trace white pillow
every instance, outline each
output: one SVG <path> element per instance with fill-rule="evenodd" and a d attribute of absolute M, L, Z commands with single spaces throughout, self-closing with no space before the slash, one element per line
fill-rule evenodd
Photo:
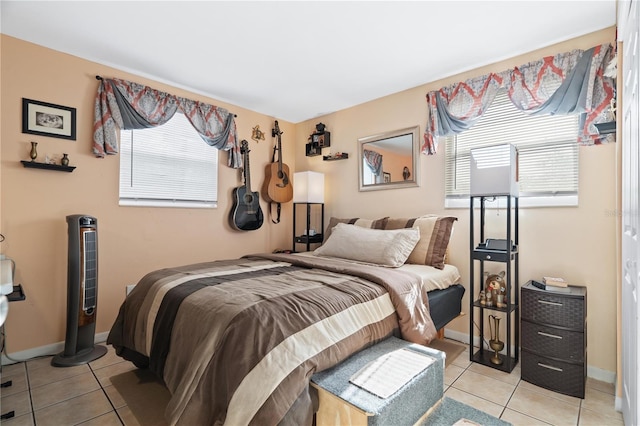
<path fill-rule="evenodd" d="M 420 239 L 420 232 L 418 228 L 408 228 L 393 230 L 385 230 L 371 229 L 339 223 L 332 230 L 331 235 L 325 243 L 313 252 L 316 256 L 329 256 L 394 267 L 403 265 Z"/>

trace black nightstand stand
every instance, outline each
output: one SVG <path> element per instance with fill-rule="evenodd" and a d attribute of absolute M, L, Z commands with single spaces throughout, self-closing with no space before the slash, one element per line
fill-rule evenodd
<path fill-rule="evenodd" d="M 323 240 L 324 218 L 324 203 L 294 203 L 293 204 L 293 250 L 295 253 L 297 244 L 306 244 L 306 251 L 311 251 L 311 245 L 317 245 L 322 244 Z M 305 226 L 302 236 L 296 226 L 297 207 L 302 205 L 306 207 L 306 219 Z M 320 209 L 320 222 L 316 221 L 312 222 L 312 209 Z M 307 235 L 310 229 L 311 229 L 317 232 L 313 235 Z M 317 217 L 317 211 L 315 215 Z"/>

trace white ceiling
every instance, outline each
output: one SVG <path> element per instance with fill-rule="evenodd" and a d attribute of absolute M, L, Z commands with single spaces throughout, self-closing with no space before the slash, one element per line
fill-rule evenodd
<path fill-rule="evenodd" d="M 1 0 L 1 33 L 182 88 L 280 119 L 296 123 L 524 53 L 588 33 L 615 25 L 615 0 L 528 1 L 524 0 L 474 1 L 441 0 L 400 2 L 396 1 L 313 2 L 307 1 L 237 1 L 233 2 L 211 1 L 11 1 Z"/>

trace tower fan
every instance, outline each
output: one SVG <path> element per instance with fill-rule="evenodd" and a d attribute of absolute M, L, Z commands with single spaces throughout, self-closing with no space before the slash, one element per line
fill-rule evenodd
<path fill-rule="evenodd" d="M 64 367 L 80 365 L 90 362 L 103 356 L 107 351 L 106 347 L 94 344 L 97 307 L 98 250 L 97 239 L 97 219 L 93 217 L 84 215 L 70 215 L 66 217 L 68 228 L 68 265 L 67 321 L 65 345 L 64 350 L 53 358 L 51 364 L 57 367 Z"/>

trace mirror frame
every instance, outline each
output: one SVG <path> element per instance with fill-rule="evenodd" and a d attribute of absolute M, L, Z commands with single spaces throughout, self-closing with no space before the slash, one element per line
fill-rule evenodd
<path fill-rule="evenodd" d="M 358 151 L 358 157 L 359 191 L 367 191 L 406 188 L 419 186 L 419 178 L 420 174 L 419 165 L 419 126 L 414 126 L 397 130 L 386 132 L 364 137 L 358 139 L 359 146 Z M 386 183 L 380 183 L 364 185 L 363 172 L 363 153 L 366 144 L 375 142 L 403 135 L 412 135 L 412 157 L 411 161 L 413 172 L 410 179 L 406 180 Z"/>

